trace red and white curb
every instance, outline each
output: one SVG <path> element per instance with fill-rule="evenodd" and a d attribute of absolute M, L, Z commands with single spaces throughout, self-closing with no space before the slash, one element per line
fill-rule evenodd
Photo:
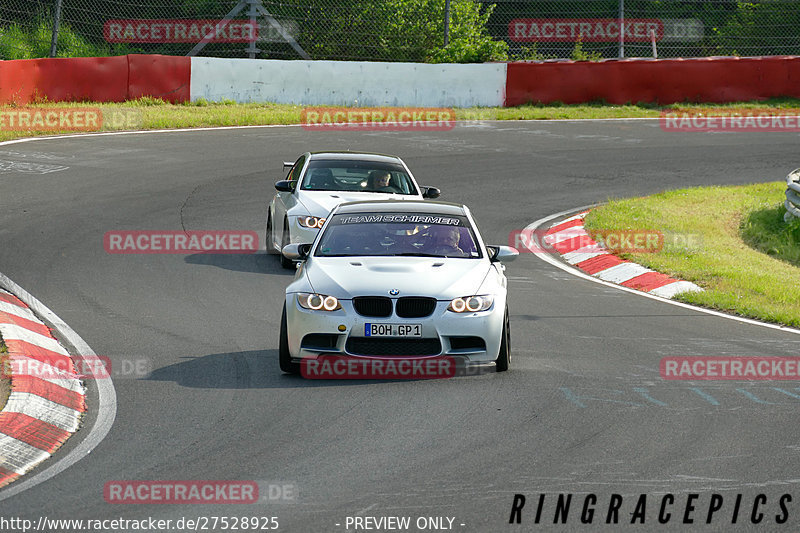
<path fill-rule="evenodd" d="M 675 279 L 632 262 L 621 259 L 593 240 L 584 228 L 584 219 L 589 211 L 585 211 L 551 226 L 545 233 L 544 242 L 560 254 L 565 261 L 591 275 L 606 281 L 662 297 L 671 298 L 680 293 L 702 291 L 703 289 L 693 283 Z"/>
<path fill-rule="evenodd" d="M 75 370 L 71 357 L 52 335 L 50 329 L 30 311 L 27 305 L 10 293 L 0 290 L 0 332 L 8 349 L 7 360 L 4 371 L 11 370 L 11 392 L 4 408 L 0 413 L 0 487 L 7 485 L 46 459 L 78 429 L 82 413 L 86 411 L 85 388 Z"/>

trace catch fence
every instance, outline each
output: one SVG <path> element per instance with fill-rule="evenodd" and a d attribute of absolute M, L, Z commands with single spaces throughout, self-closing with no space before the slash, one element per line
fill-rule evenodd
<path fill-rule="evenodd" d="M 4 0 L 0 5 L 0 59 L 118 55 L 130 53 L 290 59 L 440 62 L 470 62 L 520 60 L 593 60 L 624 57 L 676 57 L 800 55 L 800 6 L 796 0 L 772 0 L 764 2 L 740 2 L 733 0 L 678 1 L 674 0 L 538 0 L 527 1 L 421 0 Z"/>

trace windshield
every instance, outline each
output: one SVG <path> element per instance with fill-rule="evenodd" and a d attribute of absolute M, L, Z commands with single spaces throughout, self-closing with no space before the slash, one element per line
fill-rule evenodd
<path fill-rule="evenodd" d="M 315 159 L 310 162 L 301 186 L 301 190 L 350 191 L 388 193 L 402 195 L 418 195 L 417 190 L 411 178 L 400 164 L 358 160 L 323 160 Z"/>
<path fill-rule="evenodd" d="M 350 213 L 334 215 L 327 225 L 316 249 L 315 256 L 329 257 L 336 256 L 404 256 L 478 258 L 482 256 L 468 219 L 462 216 L 421 213 L 417 214 L 401 213 Z"/>

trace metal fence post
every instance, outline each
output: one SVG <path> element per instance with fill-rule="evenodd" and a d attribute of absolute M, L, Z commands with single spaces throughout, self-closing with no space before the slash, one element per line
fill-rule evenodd
<path fill-rule="evenodd" d="M 57 45 L 61 13 L 62 0 L 55 0 L 54 22 L 53 25 L 51 42 L 50 51 L 50 56 L 51 58 L 56 56 L 57 49 Z"/>
<path fill-rule="evenodd" d="M 625 58 L 624 43 L 624 0 L 620 0 L 619 5 L 619 45 L 618 58 Z"/>
<path fill-rule="evenodd" d="M 449 34 L 450 12 L 450 0 L 445 0 L 445 7 L 444 30 L 444 46 L 447 47 L 449 43 Z"/>
<path fill-rule="evenodd" d="M 250 22 L 255 32 L 258 27 L 257 18 L 259 14 L 258 8 L 261 4 L 261 0 L 248 0 L 249 6 L 248 15 L 250 18 Z M 246 50 L 250 59 L 254 59 L 261 50 L 256 45 L 256 41 L 250 41 L 250 42 Z"/>

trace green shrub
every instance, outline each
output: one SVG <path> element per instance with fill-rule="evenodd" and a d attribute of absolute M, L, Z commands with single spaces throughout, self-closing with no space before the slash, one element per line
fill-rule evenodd
<path fill-rule="evenodd" d="M 481 3 L 474 0 L 451 0 L 451 8 L 448 47 L 444 47 L 444 14 L 445 0 L 384 0 L 380 2 L 369 0 L 351 0 L 345 5 L 323 5 L 317 0 L 296 0 L 299 5 L 291 15 L 302 21 L 298 43 L 315 59 L 357 59 L 417 62 L 481 62 L 507 59 L 507 42 L 493 40 L 486 29 L 486 24 L 495 5 L 483 7 Z"/>
<path fill-rule="evenodd" d="M 0 26 L 0 59 L 27 59 L 49 57 L 52 35 L 52 19 L 49 15 L 43 14 L 37 17 L 32 26 L 26 27 L 16 23 L 6 26 Z M 60 24 L 56 57 L 101 57 L 115 55 L 123 55 L 137 51 L 133 48 L 125 44 L 108 45 L 104 44 L 98 45 L 88 41 L 77 33 L 67 24 Z"/>
<path fill-rule="evenodd" d="M 583 49 L 582 39 L 578 38 L 575 43 L 571 56 L 571 59 L 575 61 L 600 61 L 602 58 L 602 54 L 596 51 L 594 52 L 588 52 Z"/>

